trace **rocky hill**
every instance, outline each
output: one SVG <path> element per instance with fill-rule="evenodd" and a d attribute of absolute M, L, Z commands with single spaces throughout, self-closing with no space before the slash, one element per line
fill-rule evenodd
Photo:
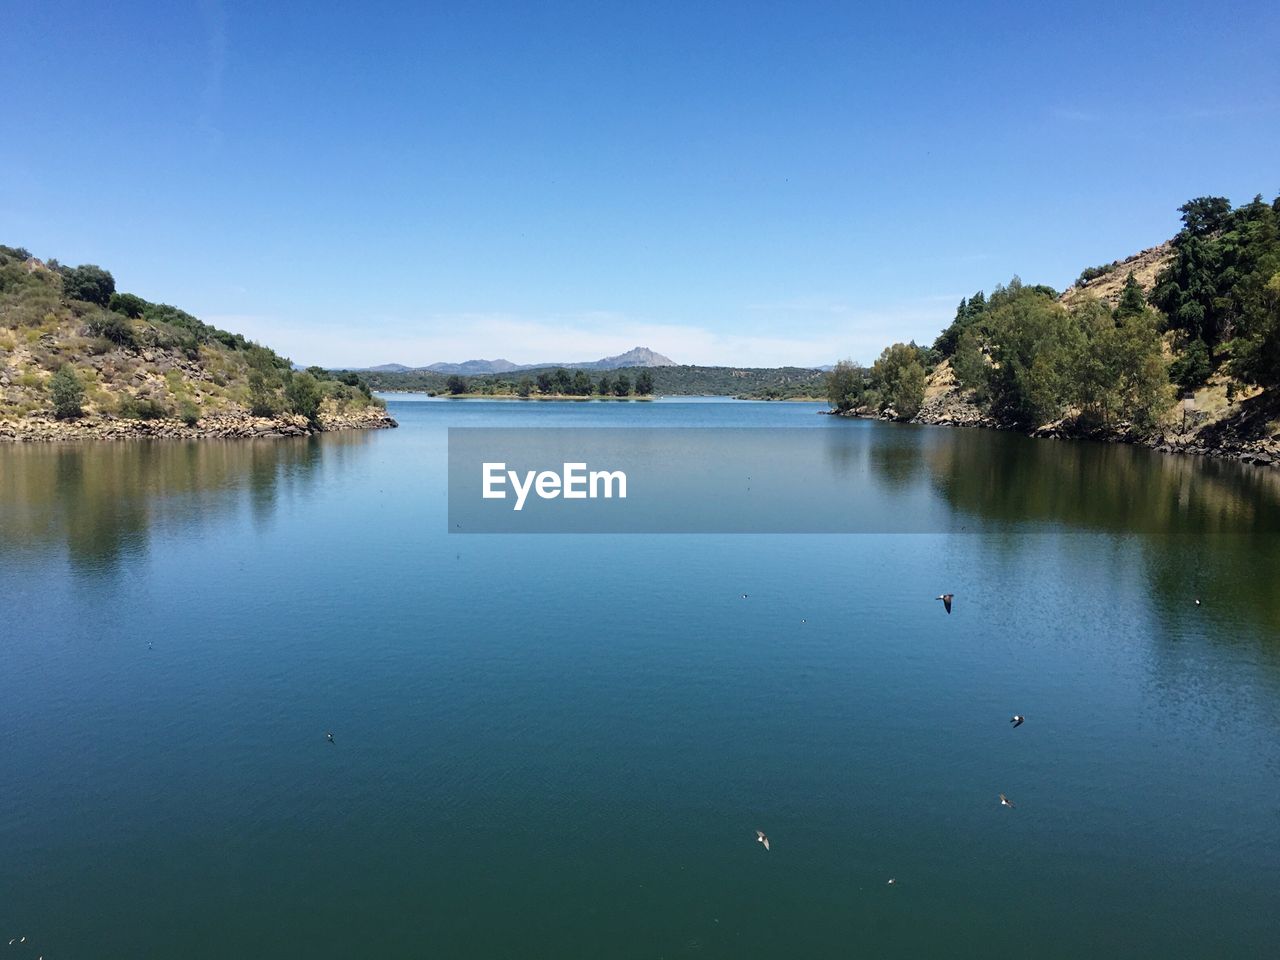
<path fill-rule="evenodd" d="M 1184 226 L 1169 242 L 1082 272 L 1076 283 L 1060 294 L 1048 286 L 1024 284 L 1019 278 L 961 301 L 953 321 L 930 347 L 894 343 L 869 369 L 842 361 L 828 378 L 828 398 L 838 413 L 943 425 L 1000 427 L 1048 437 L 1083 437 L 1143 444 L 1165 451 L 1234 458 L 1260 464 L 1280 464 L 1280 196 L 1269 202 L 1259 196 L 1235 208 L 1225 197 L 1197 197 L 1179 208 Z"/>
<path fill-rule="evenodd" d="M 1262 465 L 1280 464 L 1280 396 L 1237 381 L 1226 369 L 1220 369 L 1195 389 L 1185 391 L 1168 407 L 1155 430 L 1136 431 L 1127 424 L 1082 433 L 1071 415 L 1032 430 L 1035 436 L 1064 438 L 1084 435 L 1151 446 L 1162 451 L 1231 458 Z M 931 370 L 927 378 L 925 400 L 911 422 L 937 425 L 1002 427 L 975 395 L 959 385 L 949 360 L 944 360 Z M 1131 272 L 1146 293 L 1150 293 L 1160 272 L 1167 267 L 1175 254 L 1172 243 L 1165 243 L 1118 261 L 1104 274 L 1092 280 L 1079 282 L 1061 294 L 1060 301 L 1071 308 L 1091 298 L 1116 306 Z"/>
<path fill-rule="evenodd" d="M 1101 300 L 1115 306 L 1119 301 L 1128 277 L 1131 272 L 1145 291 L 1153 290 L 1157 275 L 1168 266 L 1174 255 L 1173 243 L 1168 241 L 1157 246 L 1149 248 L 1125 258 L 1085 272 L 1079 280 L 1065 291 L 1060 298 L 1064 304 L 1071 306 L 1091 297 Z M 1086 278 L 1094 271 L 1101 271 L 1096 277 Z"/>
<path fill-rule="evenodd" d="M 21 248 L 0 246 L 0 440 L 50 440 L 95 437 L 292 435 L 323 430 L 396 425 L 359 376 L 334 377 L 316 368 L 300 373 L 274 351 L 203 323 L 183 310 L 115 291 L 112 274 L 91 264 L 70 269 L 54 260 L 43 262 Z"/>

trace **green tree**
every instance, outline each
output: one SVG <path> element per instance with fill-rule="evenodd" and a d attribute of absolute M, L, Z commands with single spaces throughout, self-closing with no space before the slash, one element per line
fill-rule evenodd
<path fill-rule="evenodd" d="M 935 341 L 933 348 L 941 357 L 949 357 L 954 353 L 964 332 L 978 324 L 986 311 L 987 303 L 984 293 L 979 291 L 970 298 L 961 300 L 952 323 L 943 331 Z"/>
<path fill-rule="evenodd" d="M 891 409 L 899 419 L 910 419 L 918 413 L 924 399 L 926 383 L 926 374 L 920 359 L 920 349 L 912 344 L 897 343 L 885 349 L 872 367 L 871 380 L 880 397 L 882 411 Z"/>
<path fill-rule="evenodd" d="M 446 386 L 450 394 L 454 395 L 458 395 L 467 391 L 468 384 L 466 379 L 461 376 L 455 374 L 448 377 L 446 382 Z"/>
<path fill-rule="evenodd" d="M 1209 350 L 1203 340 L 1197 338 L 1190 341 L 1170 365 L 1169 376 L 1183 391 L 1190 391 L 1196 389 L 1204 384 L 1212 373 L 1212 363 Z"/>
<path fill-rule="evenodd" d="M 996 289 L 985 317 L 986 335 L 989 339 L 991 363 L 986 376 L 993 412 L 999 419 L 1026 427 L 1039 425 L 1055 419 L 1063 413 L 1069 364 L 1082 341 L 1079 328 L 1065 308 L 1041 287 L 1024 287 L 1015 277 L 1008 287 Z"/>
<path fill-rule="evenodd" d="M 1146 310 L 1146 301 L 1141 284 L 1137 281 L 1134 274 L 1131 270 L 1127 277 L 1116 311 L 1117 318 L 1122 318 L 1140 315 Z"/>
<path fill-rule="evenodd" d="M 263 372 L 259 370 L 252 370 L 249 374 L 248 381 L 250 401 L 250 409 L 253 416 L 260 417 L 274 417 L 278 411 L 275 392 L 273 385 L 269 383 Z"/>
<path fill-rule="evenodd" d="M 285 399 L 291 412 L 306 417 L 311 424 L 317 424 L 322 395 L 318 382 L 311 374 L 303 372 L 295 374 L 289 378 L 285 386 Z"/>
<path fill-rule="evenodd" d="M 63 272 L 63 287 L 65 295 L 70 299 L 79 300 L 107 307 L 115 290 L 115 281 L 110 273 L 95 265 L 87 264 Z"/>
<path fill-rule="evenodd" d="M 590 375 L 582 369 L 579 369 L 574 372 L 571 389 L 573 394 L 581 396 L 585 396 L 590 395 L 593 391 L 593 385 Z"/>
<path fill-rule="evenodd" d="M 552 375 L 555 391 L 560 394 L 570 394 L 572 391 L 573 382 L 571 374 L 564 368 L 557 368 Z"/>
<path fill-rule="evenodd" d="M 990 397 L 989 386 L 990 366 L 984 348 L 984 343 L 978 327 L 971 327 L 961 335 L 954 354 L 951 358 L 952 369 L 957 382 L 963 388 L 972 391 L 979 402 L 985 402 Z"/>
<path fill-rule="evenodd" d="M 520 379 L 516 387 L 516 391 L 517 395 L 523 398 L 527 398 L 532 394 L 533 388 L 533 381 L 527 376 Z"/>
<path fill-rule="evenodd" d="M 100 312 L 88 319 L 87 326 L 90 335 L 102 337 L 122 346 L 134 346 L 136 341 L 133 325 L 128 319 L 119 313 L 107 312 Z"/>
<path fill-rule="evenodd" d="M 82 404 L 85 392 L 84 387 L 74 368 L 68 364 L 64 366 L 49 379 L 47 386 L 53 402 L 55 415 L 59 419 L 79 418 L 82 414 Z"/>
<path fill-rule="evenodd" d="M 1184 226 L 1184 232 L 1194 237 L 1202 237 L 1213 233 L 1223 228 L 1232 210 L 1230 200 L 1222 197 L 1198 197 L 1179 207 Z"/>
<path fill-rule="evenodd" d="M 612 394 L 613 390 L 613 383 L 608 374 L 602 375 L 598 384 L 598 393 L 602 396 L 608 396 Z"/>
<path fill-rule="evenodd" d="M 552 375 L 545 371 L 537 374 L 536 380 L 538 391 L 543 394 L 549 394 L 553 392 L 554 386 Z"/>
<path fill-rule="evenodd" d="M 1250 202 L 1232 211 L 1224 198 L 1198 198 L 1183 206 L 1184 229 L 1173 240 L 1174 255 L 1168 267 L 1159 274 L 1149 300 L 1164 313 L 1171 328 L 1181 331 L 1188 341 L 1203 340 L 1212 359 L 1220 343 L 1235 339 L 1230 354 L 1248 360 L 1233 363 L 1236 374 L 1264 384 L 1267 372 L 1252 365 L 1253 349 L 1266 339 L 1275 314 L 1268 315 L 1266 286 L 1271 276 L 1280 269 L 1280 221 L 1275 204 L 1267 205 L 1259 195 Z"/>
<path fill-rule="evenodd" d="M 836 363 L 825 379 L 826 397 L 832 408 L 838 412 L 845 413 L 862 405 L 865 388 L 866 371 L 846 358 Z"/>
<path fill-rule="evenodd" d="M 1068 376 L 1063 380 L 1065 401 L 1078 410 L 1082 421 L 1095 426 L 1112 426 L 1124 421 L 1144 431 L 1154 427 L 1172 402 L 1172 393 L 1155 315 L 1148 309 L 1125 313 L 1124 299 L 1114 313 L 1097 301 L 1087 302 L 1075 310 L 1072 315 L 1080 334 L 1075 351 L 1067 356 Z"/>
<path fill-rule="evenodd" d="M 638 395 L 644 396 L 651 395 L 654 390 L 654 383 L 651 373 L 647 370 L 641 370 L 636 379 L 635 388 Z"/>
<path fill-rule="evenodd" d="M 1280 385 L 1280 271 L 1276 271 L 1262 286 L 1256 302 L 1242 327 L 1242 334 L 1233 343 L 1233 371 L 1245 381 L 1269 387 Z"/>
<path fill-rule="evenodd" d="M 614 394 L 619 397 L 623 397 L 628 396 L 631 392 L 631 382 L 629 376 L 625 373 L 619 373 L 614 381 L 613 388 Z"/>
<path fill-rule="evenodd" d="M 142 298 L 130 293 L 114 293 L 109 296 L 108 307 L 112 312 L 121 314 L 131 319 L 141 319 L 148 305 L 147 301 Z"/>

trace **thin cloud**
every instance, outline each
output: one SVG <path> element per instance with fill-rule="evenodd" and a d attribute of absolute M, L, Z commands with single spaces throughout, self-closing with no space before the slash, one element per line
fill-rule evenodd
<path fill-rule="evenodd" d="M 1091 111 L 1069 107 L 1052 107 L 1049 112 L 1055 118 L 1064 121 L 1087 124 L 1101 123 L 1104 118 L 1101 114 Z"/>

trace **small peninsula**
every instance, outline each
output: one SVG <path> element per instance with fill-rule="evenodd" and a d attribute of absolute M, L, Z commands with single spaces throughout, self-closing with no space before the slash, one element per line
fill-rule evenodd
<path fill-rule="evenodd" d="M 25 249 L 0 245 L 0 441 L 48 442 L 80 439 L 229 438 L 298 436 L 332 430 L 389 428 L 397 425 L 362 376 L 352 373 L 334 375 L 317 367 L 301 371 L 271 349 L 205 323 L 180 308 L 116 291 L 113 274 L 95 265 L 69 266 L 36 258 Z"/>
<path fill-rule="evenodd" d="M 1230 458 L 1263 465 L 1280 463 L 1280 196 L 1268 203 L 1260 196 L 1236 208 L 1224 197 L 1198 197 L 1180 207 L 1183 227 L 1171 240 L 1121 260 L 1085 269 L 1065 292 L 1017 279 L 961 300 L 952 323 L 927 347 L 901 342 L 886 348 L 870 368 L 841 360 L 827 377 L 827 397 L 833 414 L 930 424 L 1015 429 L 1040 437 L 1094 439 L 1141 444 L 1163 451 Z"/>

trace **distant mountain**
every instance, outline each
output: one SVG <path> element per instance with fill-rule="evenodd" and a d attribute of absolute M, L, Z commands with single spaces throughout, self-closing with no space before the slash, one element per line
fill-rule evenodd
<path fill-rule="evenodd" d="M 425 370 L 438 373 L 476 375 L 481 374 L 509 372 L 513 370 L 522 369 L 522 367 L 507 360 L 499 358 L 495 360 L 471 360 L 460 363 L 451 363 L 439 362 L 423 367 L 412 369 Z M 401 372 L 412 368 L 400 367 Z"/>
<path fill-rule="evenodd" d="M 604 358 L 593 363 L 574 364 L 569 366 L 590 369 L 614 369 L 626 367 L 652 367 L 675 366 L 675 361 L 646 347 L 637 347 L 620 355 Z"/>
<path fill-rule="evenodd" d="M 361 369 L 366 372 L 385 373 L 428 372 L 446 374 L 471 375 L 500 374 L 514 371 L 561 367 L 569 369 L 608 370 L 630 367 L 660 367 L 677 365 L 671 359 L 646 347 L 637 347 L 622 354 L 590 362 L 516 364 L 506 359 L 486 360 L 471 360 L 459 363 L 438 362 L 426 366 L 410 367 L 396 362 Z"/>

